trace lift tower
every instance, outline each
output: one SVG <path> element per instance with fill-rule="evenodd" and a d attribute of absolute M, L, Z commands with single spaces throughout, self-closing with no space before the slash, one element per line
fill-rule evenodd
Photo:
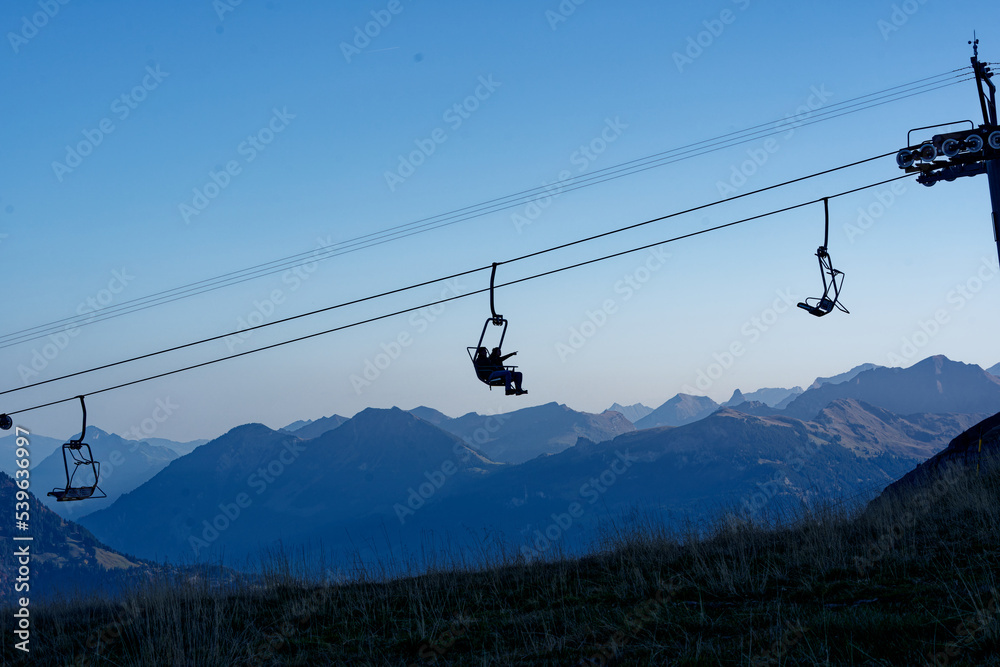
<path fill-rule="evenodd" d="M 978 59 L 978 40 L 974 36 L 971 62 L 974 73 L 984 123 L 977 127 L 970 119 L 912 129 L 908 134 L 908 146 L 897 153 L 897 165 L 908 173 L 918 173 L 917 182 L 930 187 L 941 180 L 952 181 L 959 177 L 987 174 L 991 199 L 994 234 L 1000 258 L 1000 127 L 997 120 L 996 87 L 992 81 L 993 73 L 988 65 Z M 930 140 L 917 144 L 911 143 L 911 135 L 917 131 L 950 126 L 963 125 L 969 123 L 968 129 L 934 135 Z"/>

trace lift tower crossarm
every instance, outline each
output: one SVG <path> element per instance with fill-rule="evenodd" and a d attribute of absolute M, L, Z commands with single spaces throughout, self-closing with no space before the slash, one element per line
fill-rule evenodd
<path fill-rule="evenodd" d="M 983 173 L 987 174 L 991 203 L 994 238 L 1000 258 L 1000 126 L 997 119 L 996 96 L 996 87 L 992 81 L 993 73 L 988 64 L 979 60 L 978 55 L 979 40 L 974 37 L 969 43 L 974 47 L 971 62 L 984 123 L 977 129 L 971 121 L 960 121 L 917 129 L 924 129 L 967 123 L 971 126 L 968 130 L 934 135 L 931 140 L 917 145 L 909 145 L 897 154 L 897 165 L 909 173 L 920 172 L 917 181 L 929 187 L 942 180 L 951 181 L 959 177 L 975 176 Z"/>

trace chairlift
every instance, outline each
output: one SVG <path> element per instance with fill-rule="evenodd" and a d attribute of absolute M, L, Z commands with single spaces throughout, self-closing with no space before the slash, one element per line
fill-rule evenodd
<path fill-rule="evenodd" d="M 807 298 L 802 302 L 797 303 L 798 307 L 815 316 L 821 317 L 831 312 L 835 308 L 845 313 L 850 313 L 839 301 L 839 295 L 843 282 L 844 276 L 843 272 L 833 268 L 831 259 L 827 250 L 829 239 L 829 220 L 828 199 L 824 197 L 825 227 L 824 245 L 819 246 L 816 253 L 819 263 L 823 287 L 823 296 Z"/>
<path fill-rule="evenodd" d="M 518 378 L 516 385 L 520 385 L 520 373 L 515 372 L 516 366 L 502 364 L 502 358 L 499 362 L 488 359 L 491 355 L 489 349 L 484 344 L 487 331 L 491 324 L 496 327 L 501 327 L 499 340 L 494 348 L 496 358 L 500 358 L 503 344 L 507 330 L 508 322 L 504 317 L 495 311 L 494 288 L 497 263 L 493 263 L 490 282 L 490 301 L 491 317 L 487 318 L 484 324 L 479 341 L 476 346 L 468 346 L 467 350 L 474 367 L 478 379 L 489 386 L 491 391 L 493 387 L 507 387 L 510 383 L 510 379 L 504 372 L 509 372 L 510 376 Z M 511 395 L 527 394 L 525 390 L 518 389 L 507 393 Z"/>
<path fill-rule="evenodd" d="M 83 442 L 86 430 L 86 408 L 83 395 L 79 396 L 83 414 L 83 424 L 79 438 L 73 439 L 62 445 L 66 483 L 65 487 L 52 489 L 47 495 L 55 497 L 58 502 L 64 502 L 91 499 L 105 498 L 106 494 L 98 487 L 100 463 L 94 460 L 89 444 Z M 89 481 L 87 477 L 92 476 L 93 483 L 74 486 L 75 479 L 81 472 L 81 468 L 85 470 L 81 479 Z M 72 462 L 74 467 L 71 471 L 68 465 Z"/>

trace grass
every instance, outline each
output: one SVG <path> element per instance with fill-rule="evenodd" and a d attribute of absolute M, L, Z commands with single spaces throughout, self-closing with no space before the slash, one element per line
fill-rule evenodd
<path fill-rule="evenodd" d="M 705 531 L 672 531 L 636 515 L 610 530 L 589 556 L 526 563 L 515 550 L 502 551 L 477 566 L 461 564 L 402 578 L 359 568 L 344 584 L 313 583 L 291 556 L 281 552 L 267 555 L 253 584 L 228 578 L 148 582 L 113 599 L 77 599 L 32 606 L 32 664 L 89 665 L 786 665 L 1000 665 L 1000 466 L 980 475 L 956 471 L 934 487 L 863 507 L 825 506 L 781 522 L 723 516 Z M 4 663 L 28 662 L 5 641 Z"/>

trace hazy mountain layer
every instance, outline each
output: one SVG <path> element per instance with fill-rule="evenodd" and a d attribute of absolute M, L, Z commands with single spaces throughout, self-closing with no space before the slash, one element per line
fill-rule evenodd
<path fill-rule="evenodd" d="M 632 423 L 619 413 L 607 412 L 598 415 L 574 411 L 564 405 L 550 403 L 497 415 L 483 415 L 472 413 L 441 423 L 439 427 L 461 438 L 482 451 L 492 460 L 507 463 L 521 463 L 541 455 L 557 453 L 573 445 L 581 437 L 593 441 L 603 441 L 636 429 Z"/>
<path fill-rule="evenodd" d="M 635 423 L 637 429 L 643 429 L 664 426 L 681 426 L 705 418 L 720 408 L 719 404 L 707 397 L 684 394 L 678 394 L 661 405 L 648 415 Z"/>
<path fill-rule="evenodd" d="M 900 415 L 919 413 L 947 413 L 992 414 L 1000 410 L 1000 379 L 986 372 L 978 366 L 951 361 L 944 356 L 935 356 L 924 360 L 908 368 L 877 368 L 865 371 L 848 381 L 838 384 L 826 384 L 807 391 L 790 403 L 785 413 L 800 419 L 810 419 L 833 400 L 851 398 L 866 402 Z"/>
<path fill-rule="evenodd" d="M 637 403 L 629 406 L 623 406 L 616 402 L 607 410 L 619 412 L 634 424 L 635 422 L 653 412 L 653 409 L 641 403 Z"/>

